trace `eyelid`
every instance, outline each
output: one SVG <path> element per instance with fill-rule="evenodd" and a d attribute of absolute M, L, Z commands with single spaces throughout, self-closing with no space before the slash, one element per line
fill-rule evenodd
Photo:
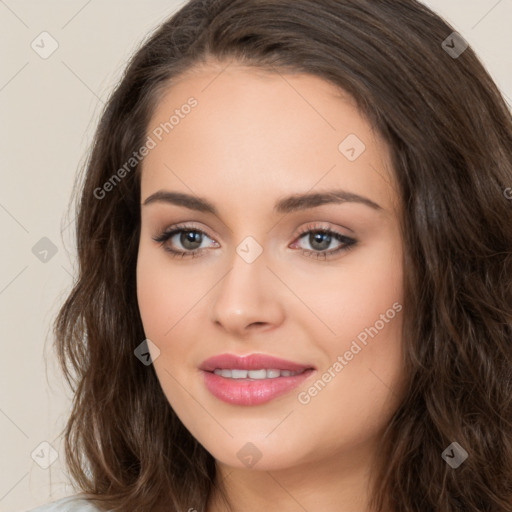
<path fill-rule="evenodd" d="M 298 232 L 293 236 L 297 238 L 311 231 L 332 231 L 338 234 L 338 230 L 327 223 L 315 222 L 311 222 L 300 228 Z M 159 231 L 163 234 L 182 229 L 183 230 L 194 230 L 203 234 L 213 240 L 212 236 L 209 236 L 206 230 L 200 227 L 192 221 L 193 222 L 185 222 L 174 224 Z M 343 228 L 353 233 L 353 230 L 345 226 L 340 226 Z M 349 236 L 339 232 L 340 235 L 350 238 Z"/>
<path fill-rule="evenodd" d="M 218 247 L 218 242 L 213 238 L 203 229 L 198 227 L 192 223 L 184 222 L 182 223 L 174 224 L 159 231 L 159 234 L 153 237 L 152 236 L 153 240 L 160 242 L 165 238 L 165 241 L 161 242 L 163 243 L 170 238 L 177 232 L 184 231 L 192 231 L 200 233 L 208 238 L 214 242 Z"/>
<path fill-rule="evenodd" d="M 313 231 L 327 231 L 337 233 L 342 236 L 347 236 L 345 237 L 350 238 L 349 236 L 342 233 L 335 227 L 334 227 L 328 223 L 316 222 L 311 222 L 300 228 L 296 237 L 299 237 L 308 232 Z M 352 233 L 353 233 L 353 230 L 344 226 L 340 226 Z"/>
<path fill-rule="evenodd" d="M 205 235 L 209 238 L 213 240 L 213 239 L 207 232 L 205 228 L 199 227 L 196 223 L 192 222 L 180 222 L 182 223 L 173 224 L 158 231 L 162 234 L 162 235 L 168 233 L 181 230 L 186 231 L 196 231 L 201 233 Z"/>

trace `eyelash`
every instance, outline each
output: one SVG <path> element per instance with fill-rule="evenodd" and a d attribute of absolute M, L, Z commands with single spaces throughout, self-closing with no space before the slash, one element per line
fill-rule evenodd
<path fill-rule="evenodd" d="M 357 241 L 338 232 L 319 225 L 309 225 L 301 229 L 297 236 L 296 240 L 303 238 L 305 234 L 314 233 L 320 233 L 328 235 L 332 238 L 344 244 L 336 249 L 328 251 L 314 251 L 306 249 L 300 249 L 304 255 L 317 259 L 327 259 L 339 253 L 349 251 L 356 245 Z M 159 235 L 153 238 L 154 241 L 160 243 L 165 251 L 169 252 L 172 257 L 178 258 L 191 257 L 193 258 L 198 256 L 207 248 L 197 249 L 190 251 L 179 251 L 168 247 L 164 244 L 175 235 L 184 232 L 190 232 L 199 233 L 209 238 L 205 232 L 190 225 L 176 225 L 164 231 Z"/>

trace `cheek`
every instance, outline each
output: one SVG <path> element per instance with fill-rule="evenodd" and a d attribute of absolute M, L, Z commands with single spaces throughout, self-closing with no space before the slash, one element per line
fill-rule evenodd
<path fill-rule="evenodd" d="M 137 268 L 137 291 L 138 305 L 146 335 L 149 339 L 156 338 L 160 338 L 169 327 L 166 312 L 173 311 L 175 306 L 172 293 L 164 293 L 167 283 L 166 275 L 162 273 L 158 264 L 148 251 L 146 254 L 143 249 L 139 253 Z"/>
<path fill-rule="evenodd" d="M 336 425 L 345 423 L 357 435 L 375 433 L 396 407 L 400 396 L 403 376 L 402 342 L 401 338 L 403 309 L 403 271 L 398 242 L 394 246 L 392 237 L 383 238 L 383 243 L 374 245 L 374 250 L 358 254 L 357 258 L 345 259 L 345 265 L 336 276 L 328 275 L 316 282 L 319 287 L 312 298 L 322 320 L 331 330 L 331 335 L 325 335 L 326 331 L 317 321 L 320 344 L 325 355 L 325 363 L 319 371 L 317 381 L 300 396 L 300 403 L 304 405 L 310 418 L 316 418 L 313 428 L 321 428 L 322 418 L 330 409 L 331 418 Z M 332 441 L 336 443 L 336 433 L 334 428 Z M 320 288 L 324 290 L 324 294 L 319 293 Z"/>
<path fill-rule="evenodd" d="M 194 283 L 186 279 L 186 273 L 179 270 L 178 266 L 170 261 L 171 256 L 167 255 L 162 248 L 157 250 L 141 243 L 139 250 L 137 265 L 137 293 L 138 305 L 147 338 L 163 341 L 171 337 L 172 332 L 181 317 L 185 316 L 199 291 Z"/>
<path fill-rule="evenodd" d="M 194 317 L 194 309 L 190 307 L 197 302 L 200 291 L 194 288 L 185 274 L 169 261 L 169 256 L 141 243 L 139 250 L 137 265 L 137 296 L 139 309 L 146 337 L 160 349 L 158 357 L 153 356 L 153 365 L 164 393 L 171 405 L 181 411 L 185 408 L 186 395 L 182 388 L 190 389 L 191 369 L 182 363 L 188 360 L 189 351 L 194 347 L 189 342 L 194 335 L 190 328 L 200 324 Z"/>
<path fill-rule="evenodd" d="M 372 250 L 349 253 L 335 270 L 329 267 L 317 267 L 313 286 L 311 277 L 294 279 L 292 274 L 287 276 L 288 282 L 294 282 L 294 292 L 310 309 L 306 315 L 295 315 L 295 320 L 303 323 L 305 329 L 315 327 L 322 339 L 331 335 L 330 350 L 341 350 L 362 332 L 378 322 L 379 332 L 383 326 L 380 320 L 382 314 L 386 314 L 393 319 L 395 315 L 394 303 L 402 304 L 403 289 L 402 264 L 398 241 L 394 242 L 393 237 L 389 236 L 372 245 Z M 387 325 L 383 332 L 388 330 Z"/>

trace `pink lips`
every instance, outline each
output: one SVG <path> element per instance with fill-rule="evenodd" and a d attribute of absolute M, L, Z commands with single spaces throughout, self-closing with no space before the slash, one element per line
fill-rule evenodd
<path fill-rule="evenodd" d="M 299 385 L 315 371 L 313 367 L 262 354 L 252 354 L 244 357 L 231 354 L 222 354 L 208 359 L 201 364 L 200 368 L 204 373 L 204 379 L 207 389 L 216 397 L 228 403 L 236 405 L 258 405 L 269 401 L 290 391 Z M 219 376 L 213 373 L 214 369 L 229 369 L 250 370 L 273 369 L 286 370 L 299 373 L 294 376 L 283 376 L 258 380 L 246 379 L 236 379 Z"/>

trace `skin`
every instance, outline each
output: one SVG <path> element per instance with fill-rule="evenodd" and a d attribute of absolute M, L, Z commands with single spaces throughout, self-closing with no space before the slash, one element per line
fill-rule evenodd
<path fill-rule="evenodd" d="M 190 71 L 165 91 L 148 126 L 148 135 L 193 96 L 199 103 L 145 156 L 141 178 L 141 231 L 137 270 L 138 302 L 146 335 L 160 351 L 153 364 L 165 395 L 185 426 L 216 459 L 219 477 L 237 511 L 367 511 L 368 483 L 382 431 L 399 404 L 404 384 L 401 340 L 402 312 L 390 319 L 308 404 L 299 403 L 298 394 L 308 390 L 348 350 L 359 334 L 377 322 L 395 303 L 402 304 L 402 242 L 399 229 L 399 211 L 387 145 L 359 113 L 352 98 L 321 78 L 306 74 L 271 73 L 233 63 L 229 65 L 211 62 Z M 259 406 L 233 406 L 214 397 L 205 387 L 199 366 L 206 358 L 225 352 L 238 354 L 263 353 L 316 367 L 316 372 L 297 389 Z M 275 201 L 291 194 L 326 191 L 340 188 L 377 202 L 379 210 L 357 202 L 331 203 L 282 215 L 272 211 Z M 153 241 L 163 230 L 184 222 L 206 233 L 200 246 L 206 249 L 196 257 L 174 258 L 163 246 L 185 251 L 199 246 L 181 244 L 179 234 L 163 244 Z M 299 238 L 299 229 L 313 225 L 356 239 L 357 244 L 324 260 L 305 254 L 301 249 L 322 253 L 342 246 L 334 237 L 324 250 L 307 235 Z M 204 197 L 218 209 L 218 216 L 163 202 L 143 203 L 151 194 L 163 189 Z M 356 160 L 350 162 L 337 147 L 350 134 L 356 134 L 367 148 Z M 264 251 L 253 263 L 247 263 L 235 250 L 247 236 L 253 237 Z M 248 467 L 236 454 L 250 441 L 262 454 L 255 466 Z M 225 510 L 215 491 L 207 512 Z"/>

